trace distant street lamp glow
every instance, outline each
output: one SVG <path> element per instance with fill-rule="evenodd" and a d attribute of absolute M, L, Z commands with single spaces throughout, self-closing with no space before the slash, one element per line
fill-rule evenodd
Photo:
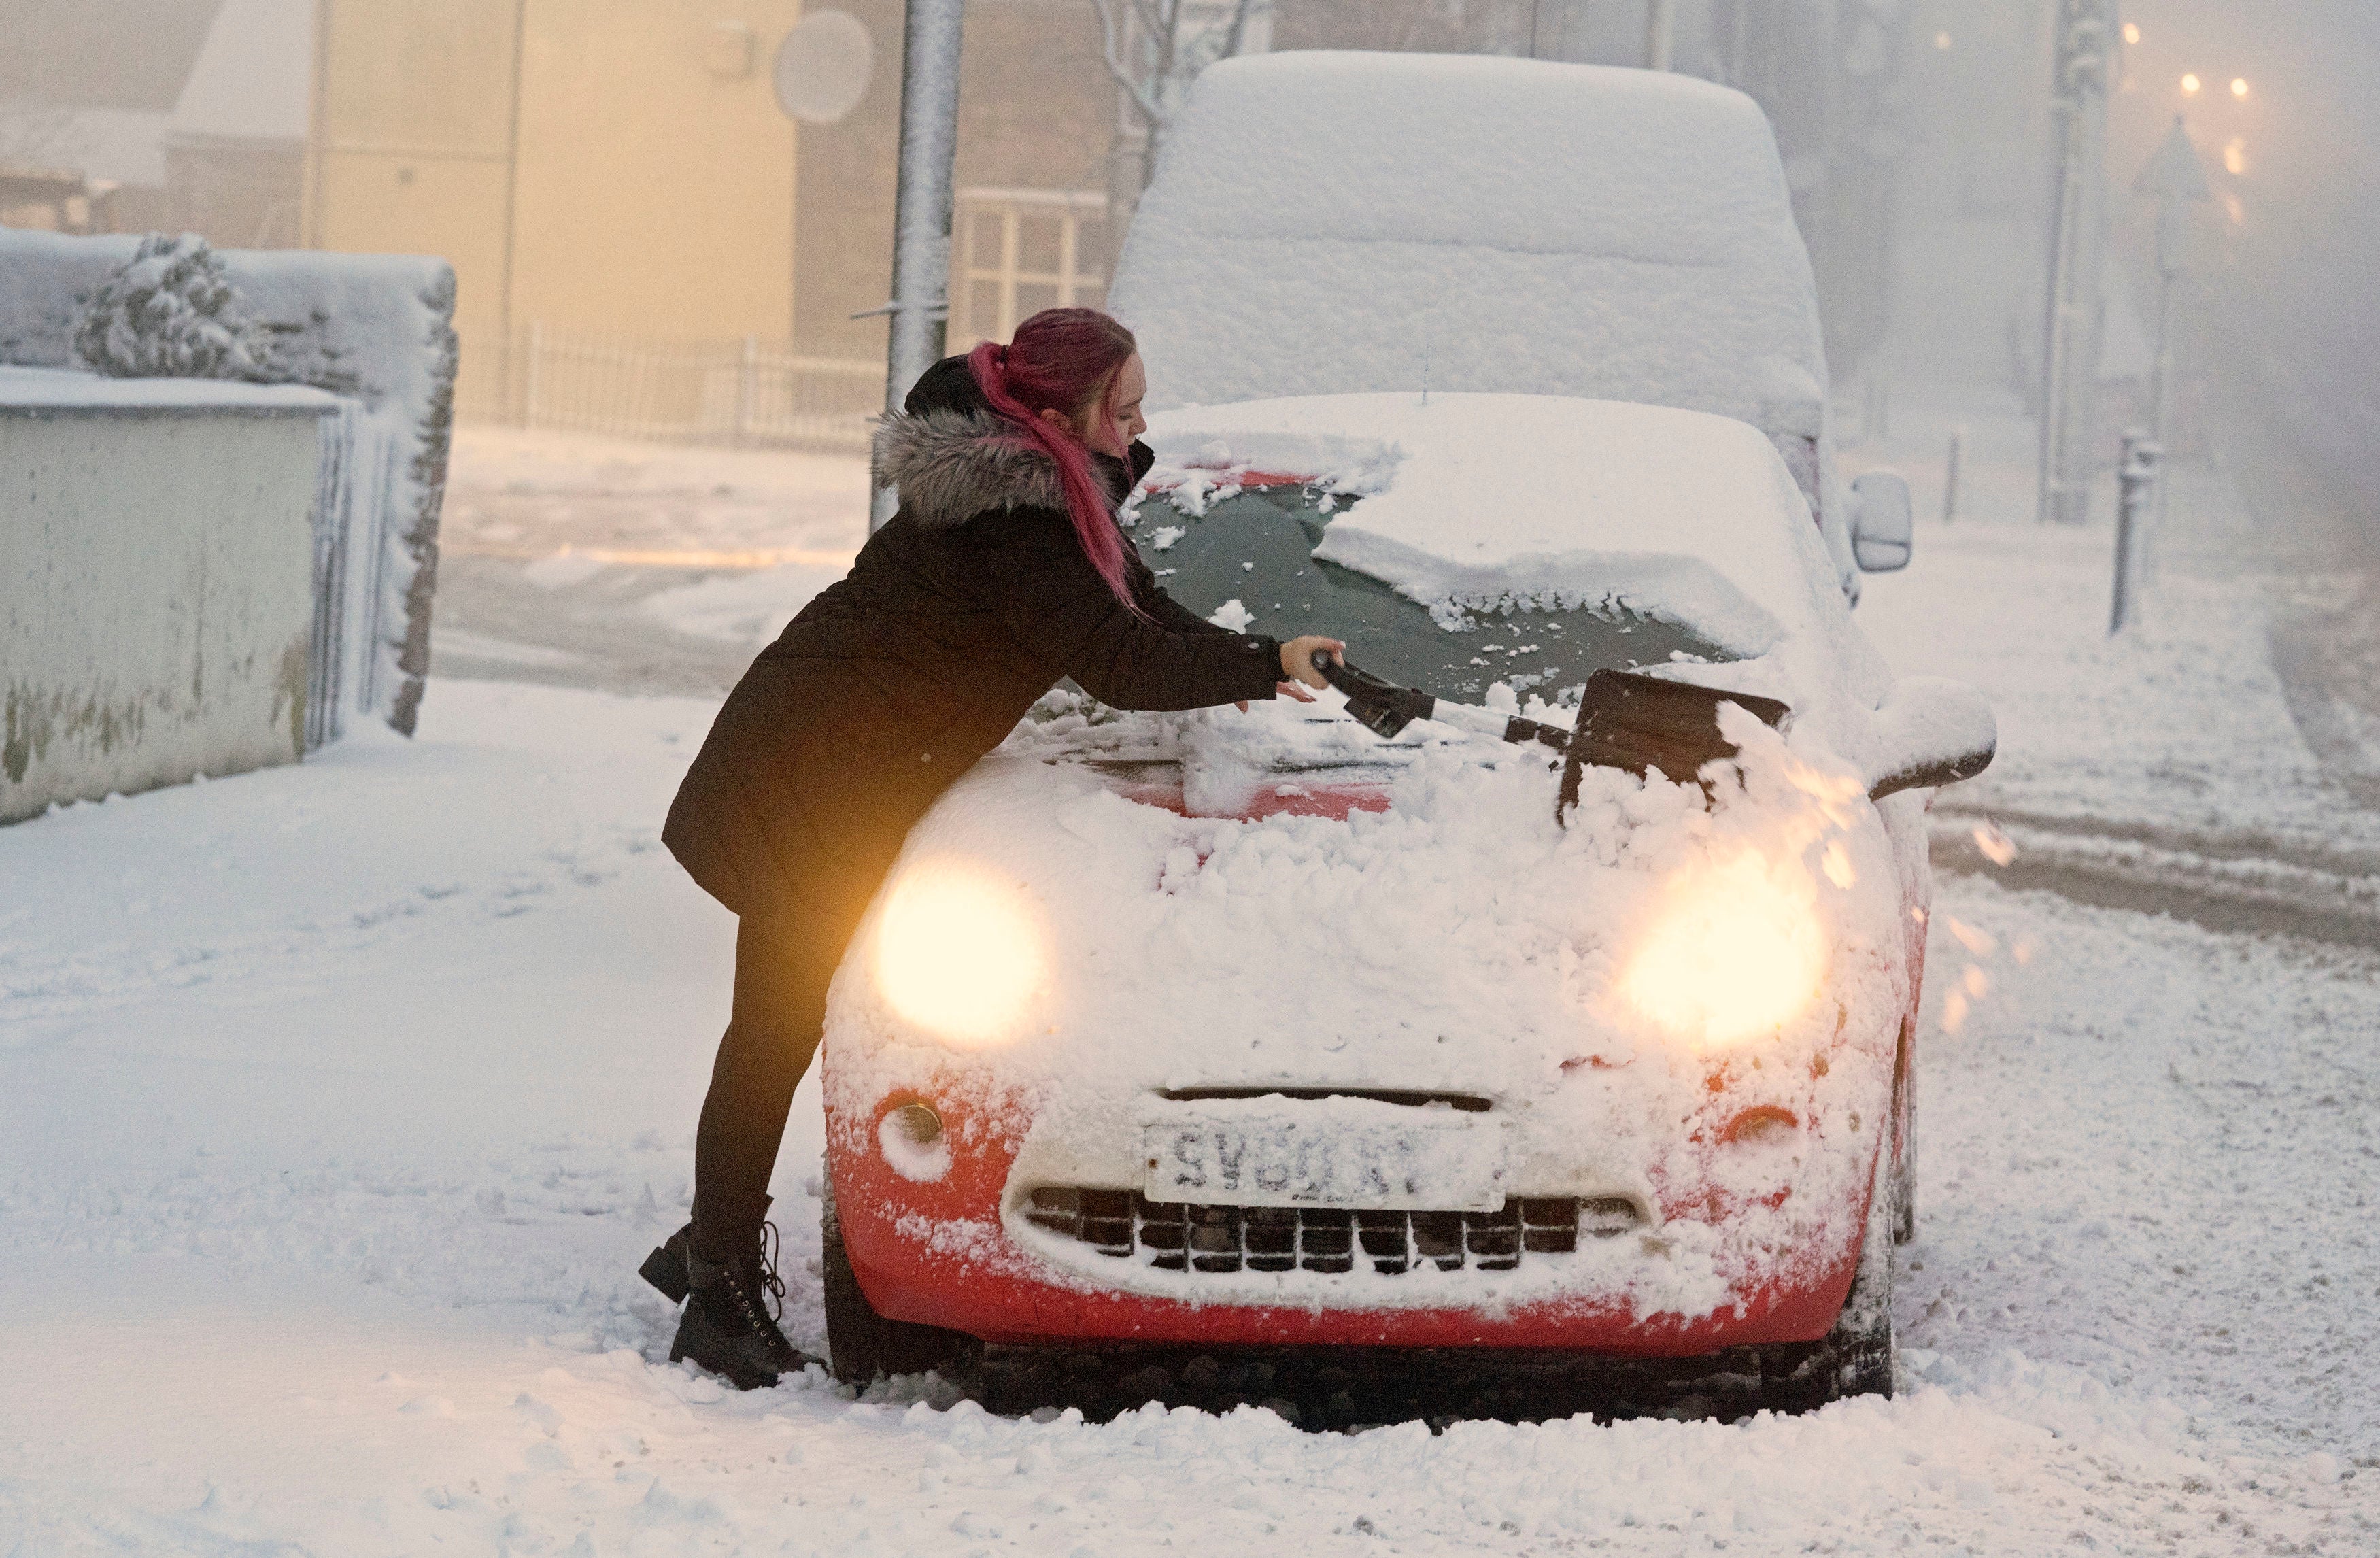
<path fill-rule="evenodd" d="M 1952 46 L 1953 41 L 1951 35 L 1947 31 L 1937 31 L 1934 39 L 1934 46 L 1939 51 L 1949 51 Z"/>
<path fill-rule="evenodd" d="M 2136 23 L 2124 23 L 2122 30 L 2124 42 L 2129 45 L 2137 45 L 2141 40 L 2141 30 Z"/>
<path fill-rule="evenodd" d="M 2243 78 L 2234 78 L 2230 84 L 2230 91 L 2235 99 L 2244 99 L 2249 93 L 2249 84 Z"/>
<path fill-rule="evenodd" d="M 2183 75 L 2180 81 L 2181 89 L 2186 95 L 2195 94 L 2200 91 L 2203 83 L 2197 75 L 2192 73 Z"/>
<path fill-rule="evenodd" d="M 2226 144 L 2222 154 L 2226 171 L 2233 176 L 2241 176 L 2248 171 L 2243 138 L 2234 137 Z"/>

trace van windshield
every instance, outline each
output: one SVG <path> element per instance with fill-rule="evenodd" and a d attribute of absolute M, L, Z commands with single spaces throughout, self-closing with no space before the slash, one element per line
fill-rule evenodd
<path fill-rule="evenodd" d="M 1146 495 L 1131 532 L 1142 556 L 1174 600 L 1205 618 L 1236 600 L 1249 615 L 1245 629 L 1286 639 L 1305 631 L 1344 639 L 1354 663 L 1394 682 L 1471 702 L 1499 681 L 1557 703 L 1575 703 L 1589 675 L 1598 669 L 1632 669 L 1681 658 L 1715 663 L 1734 658 L 1677 623 L 1608 604 L 1553 610 L 1508 609 L 1487 613 L 1437 612 L 1367 577 L 1312 556 L 1342 500 L 1294 483 L 1251 488 L 1208 504 L 1203 515 L 1192 515 L 1166 492 Z"/>

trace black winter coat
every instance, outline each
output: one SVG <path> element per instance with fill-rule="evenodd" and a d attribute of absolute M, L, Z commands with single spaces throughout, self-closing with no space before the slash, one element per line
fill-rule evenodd
<path fill-rule="evenodd" d="M 1090 565 L 1072 527 L 1054 464 L 984 405 L 961 358 L 936 364 L 907 399 L 907 415 L 884 420 L 876 437 L 875 480 L 900 486 L 900 511 L 864 545 L 847 577 L 818 595 L 753 663 L 729 696 L 671 806 L 662 840 L 698 882 L 732 910 L 792 933 L 856 921 L 912 826 L 978 759 L 999 744 L 1035 701 L 1067 676 L 1099 701 L 1126 709 L 1181 710 L 1272 697 L 1281 674 L 1276 639 L 1217 629 L 1169 599 L 1127 542 L 1123 552 L 1144 617 L 1126 610 Z M 1105 458 L 1107 482 L 1119 499 L 1154 456 L 1135 444 L 1132 464 Z"/>

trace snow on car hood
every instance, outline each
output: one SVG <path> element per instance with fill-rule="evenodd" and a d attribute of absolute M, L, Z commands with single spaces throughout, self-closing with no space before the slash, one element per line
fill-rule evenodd
<path fill-rule="evenodd" d="M 1557 777 L 1542 758 L 1488 743 L 1423 744 L 1387 777 L 1388 809 L 1338 820 L 1281 815 L 1252 821 L 1191 816 L 1125 798 L 1076 759 L 1087 751 L 1170 750 L 1187 764 L 1262 765 L 1307 739 L 1289 707 L 1030 725 L 975 769 L 917 829 L 833 985 L 828 1034 L 830 1105 L 864 1117 L 890 1094 L 962 1075 L 984 1096 L 1023 1101 L 1035 1137 L 1062 1138 L 1074 1162 L 1135 1162 L 1137 1129 L 1161 1089 L 1284 1087 L 1417 1089 L 1487 1096 L 1525 1126 L 1515 1149 L 1524 1172 L 1637 1194 L 1666 1215 L 1667 1285 L 1613 1269 L 1641 1311 L 1707 1312 L 1746 1270 L 1780 1260 L 1838 1260 L 1851 1248 L 1907 995 L 1905 889 L 1890 839 L 1848 769 L 1810 733 L 1784 740 L 1746 717 L 1734 724 L 1748 781 L 1706 807 L 1699 788 L 1591 769 L 1567 829 L 1552 816 Z M 1788 895 L 1818 962 L 1819 982 L 1762 1031 L 1731 1043 L 1703 1043 L 1645 1007 L 1639 962 L 1678 915 L 1718 912 L 1745 882 Z M 1001 937 L 1029 946 L 1030 986 L 992 1036 L 937 1037 L 903 1014 L 883 988 L 888 907 L 911 882 L 956 871 L 986 888 Z M 1693 1004 L 1687 968 L 1653 996 Z M 1744 1121 L 1791 1126 L 1720 1145 Z"/>

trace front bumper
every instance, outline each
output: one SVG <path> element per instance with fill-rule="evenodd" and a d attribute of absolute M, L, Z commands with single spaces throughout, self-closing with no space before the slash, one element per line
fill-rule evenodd
<path fill-rule="evenodd" d="M 949 1328 L 1000 1345 L 1169 1344 L 1217 1346 L 1324 1345 L 1544 1349 L 1633 1357 L 1691 1357 L 1738 1345 L 1817 1340 L 1833 1325 L 1855 1274 L 1857 1238 L 1826 1237 L 1747 1259 L 1723 1257 L 1725 1229 L 1684 1214 L 1666 1217 L 1645 1198 L 1512 1197 L 1501 1212 L 1337 1213 L 1257 1209 L 1162 1207 L 1133 1192 L 1052 1192 L 1032 1162 L 1016 1172 L 1024 1131 L 1008 1110 L 956 1110 L 941 1096 L 952 1149 L 938 1177 L 902 1173 L 877 1146 L 881 1114 L 909 1100 L 896 1093 L 866 1117 L 829 1116 L 829 1156 L 845 1251 L 871 1304 L 889 1318 Z M 1864 1204 L 1810 1211 L 1826 1229 L 1861 1226 Z M 1575 1208 L 1564 1240 L 1560 1207 Z"/>

